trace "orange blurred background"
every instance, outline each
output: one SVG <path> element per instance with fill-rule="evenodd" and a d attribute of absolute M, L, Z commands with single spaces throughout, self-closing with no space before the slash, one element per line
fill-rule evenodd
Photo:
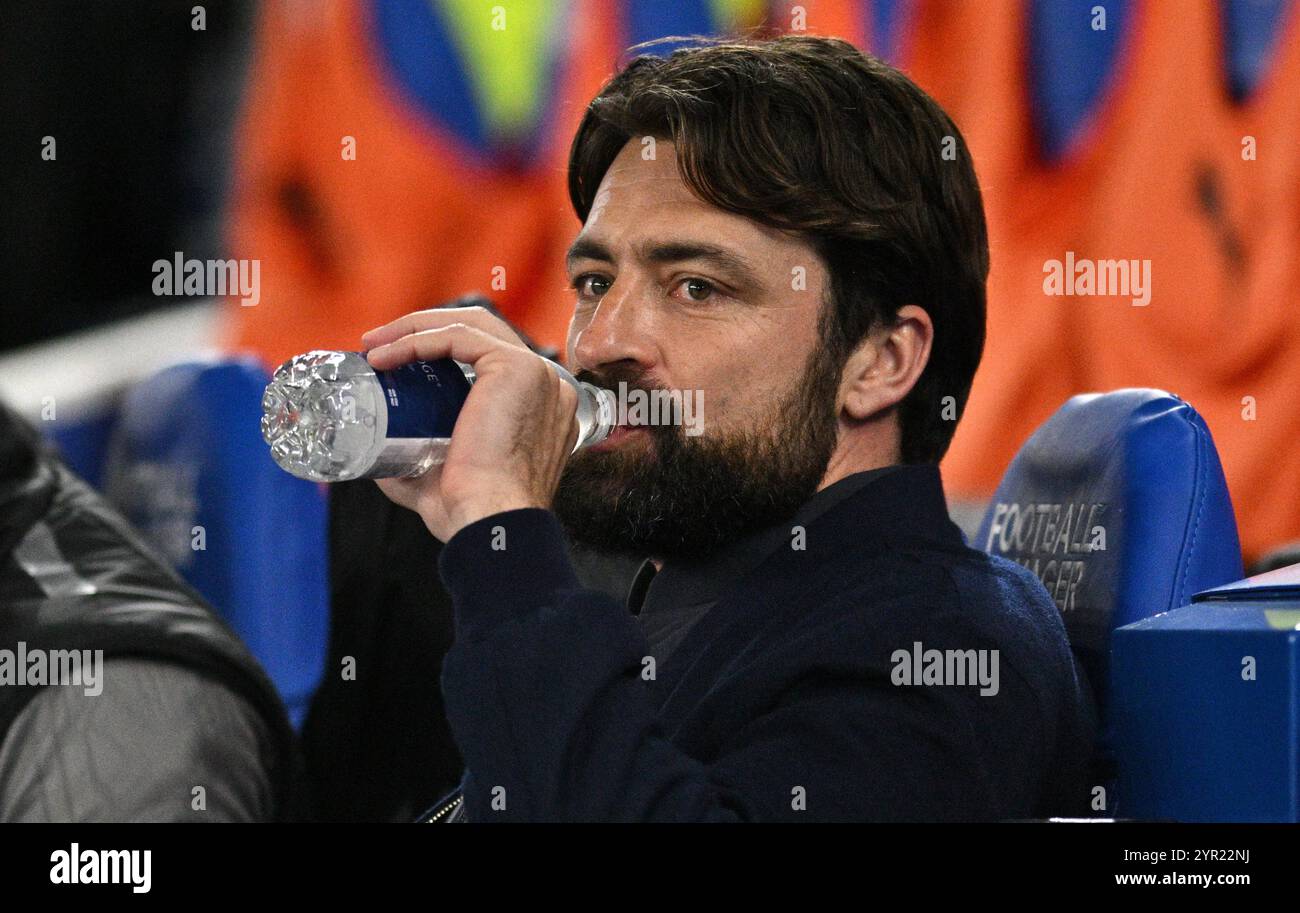
<path fill-rule="evenodd" d="M 1164 388 L 1186 399 L 1207 419 L 1225 464 L 1248 561 L 1300 535 L 1300 461 L 1288 452 L 1300 429 L 1300 402 L 1288 389 L 1300 376 L 1300 335 L 1292 329 L 1300 277 L 1300 13 L 1296 3 L 1132 0 L 1107 3 L 1017 0 L 847 0 L 798 3 L 724 0 L 654 4 L 624 0 L 514 3 L 332 0 L 319 3 L 265 3 L 261 9 L 248 92 L 236 137 L 229 237 L 232 255 L 262 260 L 262 296 L 257 307 L 228 307 L 225 344 L 257 353 L 270 366 L 305 348 L 356 347 L 359 333 L 398 315 L 476 290 L 487 292 L 505 315 L 539 342 L 562 346 L 572 303 L 563 278 L 562 253 L 580 226 L 566 202 L 565 167 L 569 141 L 586 105 L 633 42 L 673 34 L 732 32 L 754 26 L 842 36 L 898 65 L 950 110 L 973 150 L 985 195 L 992 245 L 988 347 L 967 410 L 943 470 L 954 501 L 987 499 L 1014 453 L 1034 429 L 1073 393 L 1137 386 Z M 1135 305 L 1132 295 L 1050 295 L 1044 292 L 1045 263 L 1075 258 L 1150 261 L 1149 302 Z"/>

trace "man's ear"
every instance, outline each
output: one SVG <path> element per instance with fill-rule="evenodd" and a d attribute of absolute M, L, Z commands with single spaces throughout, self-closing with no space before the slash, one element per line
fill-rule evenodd
<path fill-rule="evenodd" d="M 842 382 L 843 408 L 850 418 L 861 421 L 869 419 L 901 402 L 919 380 L 929 360 L 934 335 L 933 324 L 927 312 L 917 305 L 907 305 L 899 309 L 895 321 L 873 329 L 846 361 Z"/>

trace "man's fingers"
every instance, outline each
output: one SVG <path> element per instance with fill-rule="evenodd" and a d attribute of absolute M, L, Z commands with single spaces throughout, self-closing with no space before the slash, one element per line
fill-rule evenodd
<path fill-rule="evenodd" d="M 419 330 L 369 350 L 367 357 L 371 366 L 381 371 L 415 361 L 426 361 L 449 358 L 471 365 L 489 353 L 507 346 L 522 352 L 528 351 L 518 345 L 463 322 L 454 322 L 449 325 Z"/>
<path fill-rule="evenodd" d="M 427 330 L 458 324 L 471 326 L 513 345 L 524 346 L 524 341 L 510 327 L 507 323 L 481 307 L 468 304 L 460 307 L 442 307 L 414 312 L 362 334 L 361 341 L 366 348 L 373 348 L 391 343 L 401 337 Z"/>

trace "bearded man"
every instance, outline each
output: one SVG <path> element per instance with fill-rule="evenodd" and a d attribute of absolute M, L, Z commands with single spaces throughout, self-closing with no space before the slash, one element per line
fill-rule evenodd
<path fill-rule="evenodd" d="M 455 640 L 441 672 L 447 717 L 466 767 L 455 816 L 472 821 L 981 820 L 1075 813 L 1084 807 L 1093 716 L 1058 614 L 1042 586 L 1023 568 L 968 548 L 948 515 L 938 467 L 960 417 L 983 349 L 988 245 L 978 181 L 960 132 L 938 105 L 898 71 L 838 39 L 790 36 L 770 40 L 702 41 L 664 57 L 638 56 L 591 103 L 571 148 L 568 189 L 582 227 L 566 258 L 576 300 L 566 355 L 578 378 L 612 390 L 676 393 L 703 407 L 701 427 L 621 425 L 602 443 L 574 454 L 576 394 L 501 321 L 480 308 L 450 308 L 410 314 L 362 337 L 376 369 L 447 356 L 473 365 L 477 377 L 439 474 L 379 483 L 392 501 L 416 511 L 444 546 L 438 565 L 454 606 Z M 577 583 L 565 535 L 576 541 L 648 558 L 624 605 Z"/>

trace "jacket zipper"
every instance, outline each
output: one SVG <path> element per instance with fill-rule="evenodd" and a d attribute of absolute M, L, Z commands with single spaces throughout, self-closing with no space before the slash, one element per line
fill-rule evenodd
<path fill-rule="evenodd" d="M 463 806 L 464 799 L 463 794 L 459 794 L 452 800 L 439 808 L 427 819 L 425 823 L 444 823 L 442 819 L 453 814 Z"/>

